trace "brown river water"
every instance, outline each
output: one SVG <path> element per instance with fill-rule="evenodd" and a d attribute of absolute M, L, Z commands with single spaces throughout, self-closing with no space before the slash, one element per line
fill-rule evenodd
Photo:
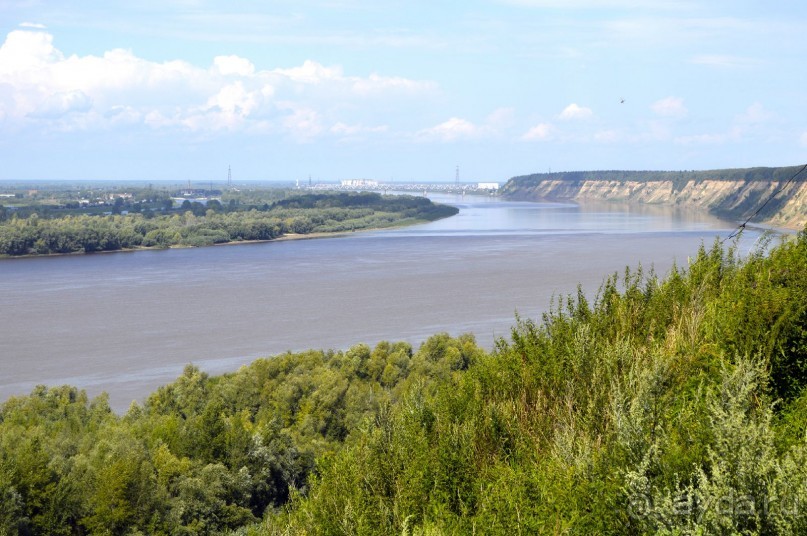
<path fill-rule="evenodd" d="M 232 371 L 258 357 L 311 348 L 344 349 L 361 341 L 373 345 L 382 340 L 406 340 L 416 345 L 436 332 L 475 333 L 478 343 L 490 349 L 497 337 L 508 336 L 516 314 L 535 318 L 548 309 L 552 297 L 576 292 L 578 282 L 591 297 L 607 275 L 639 264 L 663 274 L 676 262 L 683 266 L 703 242 L 709 247 L 717 236 L 727 236 L 734 226 L 706 215 L 655 207 L 509 202 L 496 198 L 432 196 L 435 200 L 461 207 L 457 216 L 429 224 L 391 230 L 356 233 L 342 237 L 190 249 L 0 260 L 0 400 L 29 392 L 35 384 L 80 386 L 93 395 L 107 391 L 113 408 L 120 411 L 176 377 L 188 362 L 214 374 Z M 749 229 L 739 243 L 741 252 L 754 246 L 760 232 Z"/>

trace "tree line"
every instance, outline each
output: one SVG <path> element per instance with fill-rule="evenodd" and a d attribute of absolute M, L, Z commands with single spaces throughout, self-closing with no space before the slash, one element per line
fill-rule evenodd
<path fill-rule="evenodd" d="M 802 534 L 807 529 L 807 229 L 793 238 L 741 257 L 718 242 L 664 277 L 638 267 L 607 277 L 593 300 L 581 289 L 558 300 L 540 319 L 517 319 L 509 336 L 500 338 L 492 350 L 481 349 L 470 335 L 435 334 L 417 349 L 404 342 L 354 346 L 346 351 L 312 351 L 260 359 L 234 373 L 211 377 L 189 364 L 180 377 L 119 416 L 111 411 L 104 395 L 92 400 L 74 387 L 37 387 L 30 395 L 10 398 L 0 408 L 0 534 L 561 534 Z"/>
<path fill-rule="evenodd" d="M 145 247 L 162 248 L 177 246 L 201 246 L 238 241 L 274 239 L 289 233 L 300 234 L 342 232 L 435 220 L 456 214 L 457 208 L 433 204 L 429 199 L 406 196 L 384 196 L 374 193 L 337 193 L 333 194 L 304 194 L 260 205 L 242 206 L 234 201 L 225 205 L 215 199 L 205 203 L 186 200 L 179 209 L 160 212 L 96 215 L 61 215 L 48 211 L 44 214 L 34 211 L 25 218 L 7 210 L 0 212 L 0 255 L 10 256 L 108 251 Z"/>
<path fill-rule="evenodd" d="M 581 182 L 595 180 L 623 182 L 628 181 L 648 182 L 657 181 L 672 181 L 677 190 L 689 181 L 700 182 L 707 180 L 727 181 L 776 182 L 785 182 L 796 174 L 803 166 L 788 166 L 784 167 L 764 167 L 704 170 L 661 171 L 657 170 L 601 170 L 537 173 L 514 177 L 505 185 L 505 189 L 534 186 L 539 182 L 548 180 L 570 182 Z M 796 181 L 806 181 L 807 177 L 799 176 Z"/>

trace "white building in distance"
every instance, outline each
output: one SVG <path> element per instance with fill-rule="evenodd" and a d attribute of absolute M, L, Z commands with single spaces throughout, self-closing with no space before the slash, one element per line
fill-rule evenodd
<path fill-rule="evenodd" d="M 373 180 L 359 179 L 351 179 L 347 180 L 341 180 L 341 186 L 351 188 L 378 188 L 378 181 Z"/>
<path fill-rule="evenodd" d="M 493 182 L 482 182 L 478 183 L 477 189 L 484 190 L 498 190 L 499 188 L 499 183 Z"/>

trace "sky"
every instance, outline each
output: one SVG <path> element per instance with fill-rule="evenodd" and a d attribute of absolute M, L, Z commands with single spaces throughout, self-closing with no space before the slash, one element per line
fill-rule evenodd
<path fill-rule="evenodd" d="M 117 3 L 106 0 L 1 0 L 0 9 L 0 180 L 226 180 L 229 167 L 235 180 L 329 181 L 360 178 L 387 181 L 454 181 L 458 168 L 461 182 L 504 181 L 513 176 L 539 172 L 606 169 L 675 170 L 797 165 L 807 161 L 807 4 L 801 0 L 473 0 L 456 1 L 386 0 L 144 0 Z"/>

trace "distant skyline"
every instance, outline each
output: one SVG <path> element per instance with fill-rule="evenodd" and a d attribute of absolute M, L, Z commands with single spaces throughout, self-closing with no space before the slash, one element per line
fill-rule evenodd
<path fill-rule="evenodd" d="M 350 179 L 453 182 L 458 165 L 461 181 L 504 181 L 513 176 L 539 172 L 608 169 L 671 170 L 798 165 L 807 161 L 807 4 L 794 0 L 762 3 L 748 0 L 470 0 L 463 2 L 324 0 L 226 1 L 216 0 L 147 0 L 125 3 L 99 1 L 3 0 L 0 13 L 0 180 L 53 180 L 224 181 L 231 165 L 234 180 L 331 181 Z"/>

